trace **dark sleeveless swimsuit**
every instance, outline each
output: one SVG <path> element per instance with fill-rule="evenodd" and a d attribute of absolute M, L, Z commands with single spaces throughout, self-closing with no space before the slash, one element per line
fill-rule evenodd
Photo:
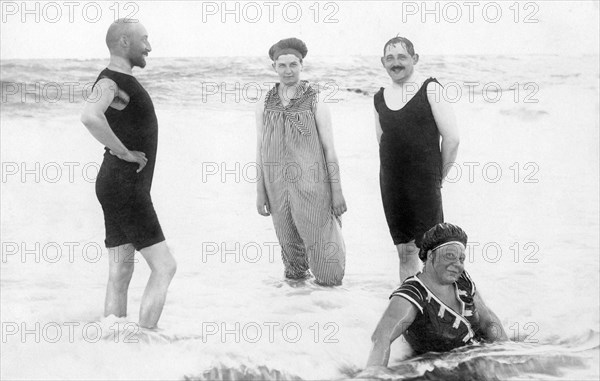
<path fill-rule="evenodd" d="M 419 248 L 424 233 L 438 223 L 443 222 L 442 200 L 441 196 L 442 162 L 440 147 L 440 135 L 427 98 L 427 84 L 438 81 L 430 77 L 402 109 L 396 111 L 390 110 L 385 103 L 383 87 L 374 97 L 375 106 L 383 133 L 380 140 L 380 188 L 385 215 L 394 244 L 407 243 L 414 239 Z"/>
<path fill-rule="evenodd" d="M 155 244 L 165 239 L 152 203 L 150 193 L 157 152 L 158 124 L 151 98 L 142 86 L 133 76 L 105 69 L 98 76 L 96 83 L 103 78 L 108 78 L 115 82 L 120 89 L 129 95 L 130 101 L 122 111 L 109 107 L 105 113 L 109 126 L 122 143 L 131 151 L 145 152 L 148 161 L 142 172 L 136 173 L 139 164 L 126 162 L 111 154 L 105 146 L 104 159 L 96 180 L 96 194 L 104 213 L 106 233 L 105 247 L 114 247 L 130 243 L 138 250 Z"/>
<path fill-rule="evenodd" d="M 406 279 L 403 283 L 390 297 L 401 297 L 406 299 L 417 308 L 418 312 L 414 321 L 404 333 L 405 338 L 417 355 L 430 351 L 443 352 L 472 343 L 473 339 L 477 340 L 481 338 L 479 319 L 473 300 L 476 290 L 475 285 L 467 273 L 463 271 L 460 277 L 454 284 L 456 296 L 461 306 L 460 314 L 454 311 L 435 296 L 416 275 Z"/>

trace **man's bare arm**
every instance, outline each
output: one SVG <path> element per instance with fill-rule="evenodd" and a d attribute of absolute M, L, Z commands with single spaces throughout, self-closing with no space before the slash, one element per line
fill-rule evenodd
<path fill-rule="evenodd" d="M 113 132 L 108 123 L 104 114 L 119 92 L 117 86 L 111 79 L 103 78 L 97 82 L 84 107 L 80 120 L 95 138 L 102 144 L 109 148 L 111 153 L 123 160 L 130 162 L 134 162 L 139 164 L 138 173 L 146 166 L 147 160 L 144 153 L 135 151 L 129 151 Z"/>
<path fill-rule="evenodd" d="M 383 133 L 380 123 L 379 115 L 376 109 L 374 109 L 375 117 L 375 124 L 376 136 L 378 144 L 380 144 L 381 137 Z"/>
<path fill-rule="evenodd" d="M 456 159 L 457 154 L 460 141 L 458 128 L 454 112 L 450 103 L 444 98 L 441 85 L 434 82 L 429 82 L 427 90 L 427 95 L 436 124 L 442 138 L 441 148 L 442 162 L 442 179 L 444 179 L 448 173 Z"/>

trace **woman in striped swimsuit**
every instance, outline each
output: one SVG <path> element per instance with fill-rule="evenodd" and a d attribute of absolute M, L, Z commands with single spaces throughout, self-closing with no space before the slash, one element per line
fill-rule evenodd
<path fill-rule="evenodd" d="M 271 215 L 282 252 L 286 279 L 304 279 L 313 274 L 316 282 L 322 285 L 340 285 L 344 275 L 345 263 L 345 247 L 341 232 L 341 214 L 347 210 L 341 188 L 338 161 L 334 148 L 330 114 L 325 103 L 319 100 L 317 88 L 305 81 L 301 81 L 302 61 L 307 52 L 306 45 L 298 39 L 290 38 L 279 42 L 271 47 L 269 54 L 280 80 L 266 95 L 264 101 L 260 103 L 256 113 L 257 135 L 257 162 L 262 170 L 262 177 L 257 183 L 257 211 L 264 216 Z"/>
<path fill-rule="evenodd" d="M 424 263 L 424 271 L 406 279 L 390 297 L 390 302 L 372 337 L 373 345 L 365 372 L 359 376 L 364 377 L 381 370 L 388 364 L 391 343 L 402 334 L 417 355 L 430 351 L 443 352 L 471 343 L 475 340 L 500 341 L 507 340 L 507 336 L 498 317 L 486 306 L 469 275 L 464 270 L 465 248 L 467 241 L 467 235 L 460 227 L 447 223 L 439 223 L 424 234 L 419 256 Z"/>

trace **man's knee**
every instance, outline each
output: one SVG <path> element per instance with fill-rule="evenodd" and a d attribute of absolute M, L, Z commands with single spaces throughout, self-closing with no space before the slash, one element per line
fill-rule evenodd
<path fill-rule="evenodd" d="M 168 257 L 163 260 L 152 269 L 160 275 L 170 279 L 173 278 L 177 270 L 177 263 L 176 261 L 168 251 Z"/>
<path fill-rule="evenodd" d="M 151 246 L 140 250 L 150 267 L 152 272 L 167 277 L 173 277 L 177 269 L 177 264 L 168 247 L 165 241 L 163 241 Z"/>
<path fill-rule="evenodd" d="M 121 263 L 121 264 L 111 267 L 109 274 L 109 281 L 115 286 L 121 288 L 127 288 L 131 280 L 134 268 L 133 264 Z"/>
<path fill-rule="evenodd" d="M 418 259 L 419 249 L 413 241 L 406 243 L 396 245 L 398 253 L 400 259 L 406 261 L 413 261 Z"/>
<path fill-rule="evenodd" d="M 172 278 L 175 274 L 177 270 L 177 263 L 175 259 L 171 257 L 171 259 L 163 266 L 163 270 L 162 271 L 165 275 L 170 277 Z"/>
<path fill-rule="evenodd" d="M 177 270 L 177 263 L 173 257 L 171 256 L 170 252 L 167 252 L 168 256 L 152 266 L 152 271 L 157 274 L 161 276 L 169 279 L 173 278 Z"/>

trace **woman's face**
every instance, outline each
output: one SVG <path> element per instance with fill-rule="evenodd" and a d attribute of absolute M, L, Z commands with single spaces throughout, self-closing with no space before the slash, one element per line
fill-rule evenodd
<path fill-rule="evenodd" d="M 428 260 L 430 261 L 437 279 L 443 284 L 450 284 L 456 282 L 464 270 L 465 250 L 463 246 L 458 244 L 450 244 L 439 248 L 432 251 Z"/>
<path fill-rule="evenodd" d="M 278 57 L 277 60 L 272 64 L 275 70 L 279 76 L 281 83 L 288 86 L 292 86 L 296 84 L 300 81 L 300 74 L 302 70 L 303 66 L 299 59 L 296 55 L 292 54 L 286 54 Z"/>

